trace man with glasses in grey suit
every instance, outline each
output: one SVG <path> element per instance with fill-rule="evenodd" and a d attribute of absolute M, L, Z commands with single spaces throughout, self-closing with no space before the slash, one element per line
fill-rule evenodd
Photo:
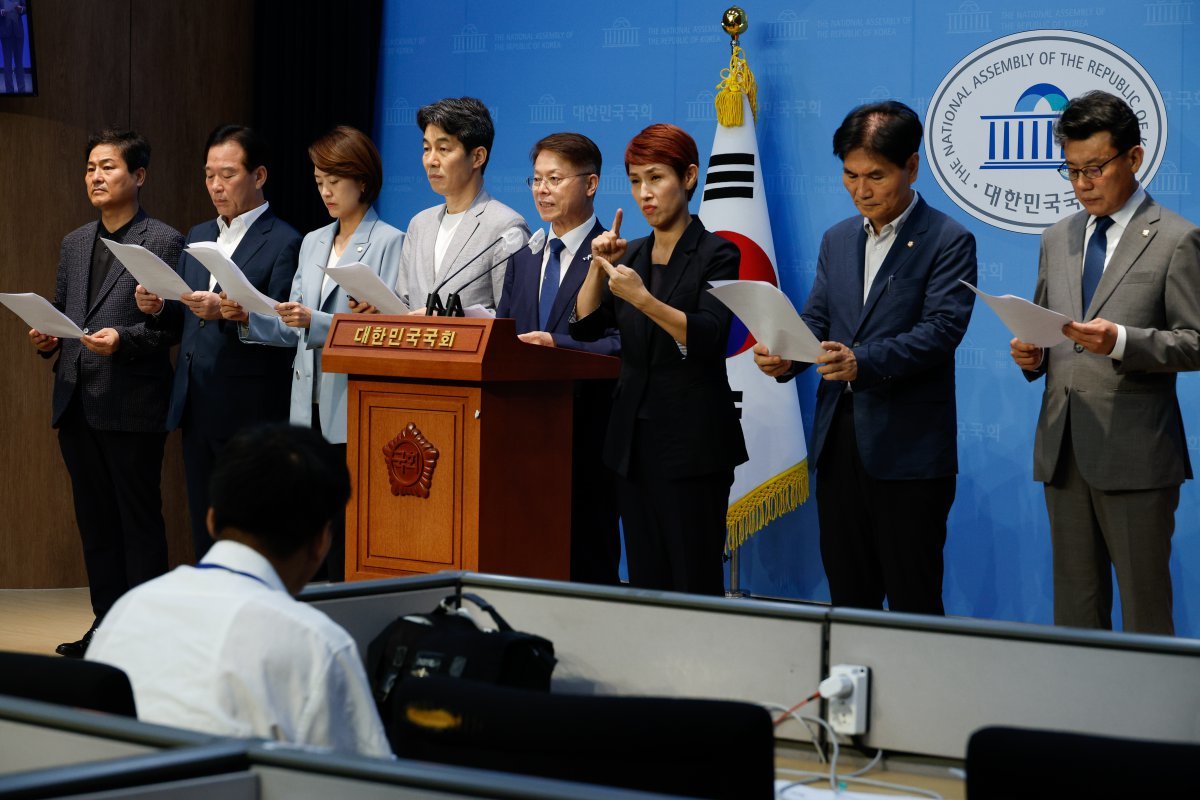
<path fill-rule="evenodd" d="M 1200 368 L 1200 228 L 1157 204 L 1136 180 L 1144 156 L 1137 117 L 1123 99 L 1095 90 L 1069 101 L 1055 127 L 1066 161 L 1060 169 L 1084 209 L 1043 232 L 1035 302 L 1076 319 L 1062 328 L 1067 340 L 1046 349 L 1013 339 L 1010 353 L 1029 381 L 1046 378 L 1034 449 L 1034 479 L 1044 483 L 1053 552 L 1055 624 L 1110 629 L 1113 594 L 1110 573 L 1115 566 L 1125 631 L 1173 634 L 1172 595 L 1169 562 L 1180 484 L 1193 476 L 1176 391 L 1176 373 Z"/>

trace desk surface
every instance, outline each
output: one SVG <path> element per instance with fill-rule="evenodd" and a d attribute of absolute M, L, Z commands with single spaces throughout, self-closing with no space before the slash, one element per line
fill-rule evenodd
<path fill-rule="evenodd" d="M 965 780 L 950 773 L 950 768 L 940 763 L 935 764 L 885 757 L 881 764 L 862 777 L 870 779 L 938 792 L 946 800 L 965 800 Z M 776 755 L 776 780 L 796 780 L 800 778 L 779 770 L 784 769 L 828 773 L 828 765 L 820 763 L 811 748 L 789 749 Z M 838 774 L 850 774 L 865 765 L 865 760 L 856 753 L 851 757 L 843 755 L 839 761 Z M 867 794 L 893 795 L 897 792 L 850 782 L 845 786 L 848 791 Z M 829 789 L 828 781 L 824 780 L 812 785 L 818 788 Z"/>

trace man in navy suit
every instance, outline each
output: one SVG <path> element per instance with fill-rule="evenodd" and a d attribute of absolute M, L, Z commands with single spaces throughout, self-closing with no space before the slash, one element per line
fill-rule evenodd
<path fill-rule="evenodd" d="M 568 326 L 578 292 L 588 271 L 592 239 L 604 231 L 593 211 L 602 163 L 601 153 L 593 140 L 576 133 L 554 133 L 536 142 L 530 153 L 534 174 L 528 180 L 541 219 L 552 227 L 545 247 L 535 254 L 525 247 L 513 256 L 506 273 L 496 316 L 514 318 L 520 340 L 533 344 L 582 350 L 603 355 L 620 355 L 620 335 L 614 327 L 597 341 L 582 342 L 570 336 Z M 573 581 L 603 584 L 619 584 L 620 541 L 613 478 L 597 454 L 602 452 L 613 387 L 612 381 L 583 381 L 576 388 L 574 407 L 571 556 L 570 574 Z"/>
<path fill-rule="evenodd" d="M 100 218 L 68 234 L 63 240 L 53 303 L 85 332 L 81 339 L 61 339 L 31 329 L 30 340 L 45 359 L 56 354 L 52 417 L 70 479 L 95 622 L 79 641 L 60 644 L 56 652 L 67 657 L 82 658 L 100 621 L 119 597 L 129 589 L 167 571 L 167 544 L 161 508 L 160 478 L 166 431 L 164 426 L 171 381 L 169 353 L 171 337 L 147 325 L 148 319 L 133 302 L 136 281 L 100 239 L 143 246 L 172 266 L 179 260 L 183 239 L 177 231 L 144 213 L 139 197 L 151 155 L 149 143 L 134 131 L 107 129 L 89 137 L 84 185 Z"/>
<path fill-rule="evenodd" d="M 239 339 L 238 324 L 224 320 L 220 311 L 221 289 L 200 262 L 184 253 L 179 272 L 193 291 L 167 303 L 138 287 L 137 300 L 141 310 L 155 315 L 155 324 L 182 337 L 167 420 L 168 430 L 183 426 L 183 455 L 196 560 L 201 559 L 212 542 L 207 529 L 208 484 L 215 457 L 226 441 L 246 425 L 288 420 L 293 352 L 285 349 L 246 343 Z M 185 243 L 215 242 L 219 250 L 235 263 L 258 290 L 279 302 L 287 299 L 298 262 L 301 234 L 271 213 L 262 190 L 267 179 L 266 144 L 250 127 L 224 124 L 211 133 L 206 148 L 205 183 L 218 214 L 217 219 L 194 226 Z"/>
<path fill-rule="evenodd" d="M 817 361 L 821 377 L 814 419 L 811 457 L 816 466 L 816 488 L 823 560 L 833 605 L 882 609 L 885 596 L 890 610 L 943 615 L 942 586 L 946 518 L 954 500 L 957 466 L 954 354 L 969 322 L 974 296 L 960 281 L 976 282 L 977 267 L 974 237 L 965 228 L 929 206 L 912 188 L 918 173 L 922 126 L 915 112 L 899 102 L 887 101 L 853 109 L 833 136 L 834 153 L 843 161 L 843 182 L 860 214 L 832 226 L 822 238 L 815 280 L 802 316 L 826 352 Z M 764 373 L 785 381 L 809 366 L 774 357 L 761 343 L 755 347 L 756 361 Z"/>

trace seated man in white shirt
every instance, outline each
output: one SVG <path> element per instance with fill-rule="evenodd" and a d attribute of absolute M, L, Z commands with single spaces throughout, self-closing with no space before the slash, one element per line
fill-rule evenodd
<path fill-rule="evenodd" d="M 222 451 L 212 478 L 208 528 L 217 541 L 197 566 L 182 566 L 125 594 L 113 607 L 94 636 L 86 658 L 124 669 L 132 685 L 140 720 L 223 735 L 261 738 L 380 757 L 391 755 L 356 644 L 347 632 L 318 610 L 293 598 L 312 577 L 331 547 L 331 521 L 342 513 L 351 493 L 348 471 L 336 450 L 311 429 L 279 424 L 247 429 L 235 436 Z"/>

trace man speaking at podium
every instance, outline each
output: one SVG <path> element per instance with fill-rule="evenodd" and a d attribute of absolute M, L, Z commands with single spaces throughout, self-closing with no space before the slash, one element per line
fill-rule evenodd
<path fill-rule="evenodd" d="M 537 254 L 524 247 L 514 254 L 505 274 L 497 316 L 514 318 L 521 341 L 542 346 L 561 347 L 612 356 L 620 354 L 620 335 L 614 327 L 596 342 L 582 342 L 567 333 L 575 299 L 589 268 L 592 240 L 604 231 L 593 210 L 602 164 L 601 151 L 591 139 L 578 133 L 554 133 L 538 141 L 532 149 L 533 175 L 527 179 L 541 219 L 552 227 L 547 243 Z M 617 585 L 620 541 L 612 474 L 596 455 L 602 451 L 611 404 L 613 381 L 580 381 L 574 397 L 570 579 L 576 582 Z"/>

